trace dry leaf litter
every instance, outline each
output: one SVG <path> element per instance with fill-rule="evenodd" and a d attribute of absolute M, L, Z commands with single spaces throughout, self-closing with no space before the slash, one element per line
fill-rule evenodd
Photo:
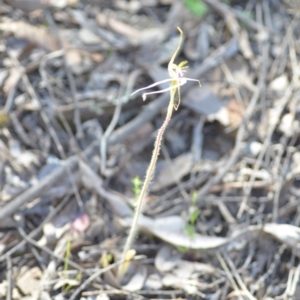
<path fill-rule="evenodd" d="M 256 299 L 275 300 L 300 299 L 299 277 L 300 273 L 300 213 L 299 209 L 300 189 L 299 109 L 300 5 L 296 0 L 238 1 L 204 0 L 78 1 L 6 0 L 0 4 L 0 260 L 0 299 L 79 299 L 83 300 L 130 299 Z M 139 224 L 139 233 L 134 243 L 136 252 L 123 279 L 117 278 L 116 272 L 131 221 L 138 189 L 146 171 L 157 132 L 163 121 L 169 95 L 152 96 L 144 103 L 139 95 L 130 96 L 132 91 L 168 77 L 167 64 L 178 42 L 177 25 L 182 28 L 185 35 L 180 57 L 189 61 L 188 77 L 201 80 L 202 88 L 190 82 L 182 87 L 182 105 L 174 115 L 167 129 L 156 170 Z"/>

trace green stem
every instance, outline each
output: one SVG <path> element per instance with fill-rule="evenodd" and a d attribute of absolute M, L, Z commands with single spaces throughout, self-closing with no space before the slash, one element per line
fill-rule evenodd
<path fill-rule="evenodd" d="M 122 257 L 122 262 L 118 270 L 118 277 L 122 277 L 126 271 L 126 266 L 124 263 L 126 260 L 126 256 L 127 252 L 131 249 L 132 243 L 135 236 L 137 230 L 139 217 L 142 211 L 143 204 L 148 190 L 151 179 L 152 179 L 160 149 L 163 135 L 168 124 L 171 118 L 173 109 L 173 94 L 171 89 L 171 100 L 169 103 L 166 117 L 164 122 L 158 132 L 154 146 L 154 148 L 149 166 L 146 175 L 141 192 L 137 201 L 137 204 L 132 224 L 123 252 Z"/>

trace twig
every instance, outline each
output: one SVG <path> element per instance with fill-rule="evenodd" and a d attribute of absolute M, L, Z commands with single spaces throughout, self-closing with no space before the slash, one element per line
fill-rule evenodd
<path fill-rule="evenodd" d="M 274 258 L 273 260 L 268 267 L 266 272 L 262 275 L 259 278 L 255 283 L 253 286 L 260 286 L 270 278 L 271 278 L 274 273 L 280 264 L 282 260 L 282 256 L 287 247 L 286 244 L 282 244 L 277 251 L 274 256 Z"/>
<path fill-rule="evenodd" d="M 221 265 L 226 273 L 227 277 L 230 282 L 232 287 L 238 295 L 239 293 L 240 295 L 240 291 L 234 279 L 232 274 L 227 266 L 225 261 L 220 253 L 216 253 L 217 258 L 219 261 Z M 239 294 L 239 299 L 242 300 L 242 298 Z"/>
<path fill-rule="evenodd" d="M 32 98 L 36 100 L 40 109 L 40 113 L 43 120 L 59 152 L 61 157 L 66 160 L 66 155 L 64 150 L 56 133 L 51 123 L 49 118 L 42 108 L 41 103 L 40 105 L 40 100 L 31 83 L 27 75 L 17 59 L 12 56 L 10 52 L 8 52 L 9 55 L 12 60 L 17 68 L 18 68 L 21 74 L 21 77 L 26 87 L 28 93 Z M 66 170 L 70 180 L 75 196 L 79 206 L 80 207 L 82 208 L 83 206 L 80 194 L 74 180 L 71 170 L 67 167 Z"/>
<path fill-rule="evenodd" d="M 253 300 L 257 300 L 249 291 L 244 283 L 241 278 L 236 269 L 236 268 L 233 263 L 228 254 L 224 250 L 223 255 L 224 257 L 227 262 L 227 264 L 231 269 L 232 274 L 236 281 L 239 285 L 243 292 L 248 298 L 248 299 Z"/>
<path fill-rule="evenodd" d="M 101 163 L 100 170 L 101 174 L 105 175 L 106 168 L 107 150 L 107 140 L 110 135 L 111 135 L 117 124 L 120 117 L 122 105 L 122 100 L 121 100 L 119 95 L 123 93 L 125 94 L 125 98 L 127 95 L 127 102 L 129 98 L 128 90 L 128 86 L 126 90 L 128 92 L 124 93 L 124 86 L 124 81 L 123 81 L 119 89 L 118 94 L 118 98 L 115 105 L 115 107 L 112 119 L 104 133 L 101 137 L 100 146 L 100 153 Z"/>
<path fill-rule="evenodd" d="M 69 299 L 70 300 L 75 300 L 76 298 L 80 293 L 82 291 L 87 287 L 90 283 L 101 275 L 117 267 L 123 262 L 120 261 L 118 261 L 112 264 L 107 267 L 101 269 L 96 272 L 83 282 L 74 292 Z"/>
<path fill-rule="evenodd" d="M 264 141 L 263 146 L 260 152 L 253 169 L 253 173 L 251 175 L 249 182 L 249 184 L 246 189 L 245 192 L 244 200 L 242 202 L 237 215 L 237 219 L 241 217 L 246 207 L 246 205 L 252 189 L 252 186 L 255 180 L 255 175 L 261 164 L 269 145 L 270 144 L 273 133 L 276 127 L 281 115 L 289 100 L 292 95 L 293 89 L 294 89 L 293 84 L 289 84 L 291 85 L 288 87 L 284 96 L 281 100 L 277 105 L 276 112 L 276 116 L 275 113 L 272 119 L 273 121 L 269 126 L 268 130 L 267 135 Z"/>
<path fill-rule="evenodd" d="M 81 123 L 80 109 L 78 103 L 78 96 L 76 86 L 73 75 L 69 67 L 68 66 L 66 59 L 66 54 L 64 50 L 63 53 L 63 61 L 67 76 L 71 92 L 72 97 L 74 102 L 74 123 L 76 127 L 76 133 L 78 138 L 82 138 L 83 136 L 83 132 L 82 128 Z M 47 10 L 46 16 L 48 21 L 51 25 L 54 30 L 52 30 L 55 35 L 57 43 L 61 49 L 62 48 L 63 48 L 60 36 L 59 35 L 59 31 L 53 18 L 50 12 L 48 11 Z"/>
<path fill-rule="evenodd" d="M 21 122 L 20 122 L 16 112 L 10 112 L 9 116 L 10 116 L 11 121 L 17 134 L 20 139 L 25 145 L 33 147 L 35 146 L 33 142 L 30 139 L 30 138 L 22 126 Z"/>
<path fill-rule="evenodd" d="M 69 299 L 70 300 L 75 300 L 79 293 L 85 289 L 90 283 L 101 275 L 119 266 L 122 262 L 121 260 L 97 271 L 93 274 L 80 285 L 71 296 Z M 137 260 L 142 258 L 145 256 L 138 256 L 140 257 L 135 257 L 134 260 Z"/>
<path fill-rule="evenodd" d="M 59 106 L 58 102 L 56 98 L 51 84 L 48 78 L 46 70 L 47 63 L 51 60 L 59 57 L 63 57 L 65 55 L 65 51 L 63 48 L 62 50 L 58 50 L 50 53 L 44 56 L 43 57 L 40 64 L 39 69 L 39 71 L 43 81 L 45 82 L 47 90 L 50 96 L 51 100 L 54 104 L 56 107 Z M 57 109 L 56 112 L 58 115 L 61 121 L 64 128 L 69 136 L 70 142 L 70 146 L 73 147 L 75 146 L 75 150 L 78 154 L 82 154 L 79 144 L 78 144 L 70 126 L 61 110 Z"/>
<path fill-rule="evenodd" d="M 39 227 L 38 227 L 29 233 L 31 234 L 27 235 L 31 238 L 35 238 L 42 230 L 44 225 L 45 224 L 51 220 L 54 216 L 56 216 L 59 211 L 66 205 L 70 198 L 70 195 L 67 195 L 58 205 L 56 208 L 51 211 L 42 223 L 41 223 Z M 4 261 L 6 259 L 11 256 L 17 251 L 26 245 L 26 240 L 23 239 L 22 241 L 9 250 L 3 255 L 0 258 L 0 262 Z"/>
<path fill-rule="evenodd" d="M 8 255 L 6 259 L 7 263 L 7 293 L 6 300 L 11 300 L 12 298 L 11 299 L 12 293 L 12 263 L 10 255 L 9 257 Z"/>
<path fill-rule="evenodd" d="M 62 262 L 66 263 L 67 260 L 68 264 L 74 268 L 87 274 L 90 274 L 90 272 L 76 263 L 72 261 L 69 258 L 68 260 L 58 255 L 48 248 L 40 245 L 34 240 L 26 234 L 23 228 L 19 226 L 17 229 L 20 234 L 26 241 L 27 242 L 31 244 L 45 252 L 51 256 L 61 261 Z"/>
<path fill-rule="evenodd" d="M 300 273 L 300 266 L 299 263 L 297 267 L 290 270 L 289 277 L 290 281 L 289 279 L 286 290 L 284 294 L 285 294 L 285 300 L 291 299 L 294 295 L 295 297 L 297 286 L 299 281 Z M 291 273 L 291 277 L 290 275 Z"/>
<path fill-rule="evenodd" d="M 120 101 L 115 107 L 115 108 L 112 119 L 108 127 L 103 135 L 102 134 L 100 145 L 101 168 L 101 174 L 105 174 L 106 169 L 107 145 L 107 140 L 108 138 L 111 134 L 118 122 L 121 112 L 122 103 Z"/>
<path fill-rule="evenodd" d="M 265 31 L 267 33 L 268 29 L 262 25 L 247 17 L 246 15 L 239 11 L 234 9 L 223 3 L 217 0 L 204 0 L 205 2 L 220 14 L 226 19 L 227 16 L 234 15 L 239 19 L 246 24 L 251 28 L 259 32 Z"/>
<path fill-rule="evenodd" d="M 108 127 L 103 135 L 102 134 L 100 145 L 101 170 L 101 174 L 105 174 L 106 164 L 106 160 L 107 142 L 115 127 L 116 126 L 120 116 L 122 104 L 128 102 L 131 93 L 135 82 L 139 74 L 140 75 L 141 74 L 141 70 L 134 70 L 134 71 L 130 73 L 128 77 L 127 86 L 124 92 L 123 87 L 120 88 L 120 91 L 125 93 L 123 97 L 118 97 L 115 108 L 114 112 L 113 117 Z"/>
<path fill-rule="evenodd" d="M 219 169 L 218 173 L 207 182 L 198 192 L 197 196 L 197 200 L 200 201 L 210 190 L 213 186 L 217 185 L 224 176 L 231 168 L 237 160 L 243 145 L 242 143 L 246 130 L 246 124 L 252 115 L 256 106 L 257 101 L 258 101 L 262 91 L 265 85 L 265 75 L 266 71 L 264 69 L 264 65 L 262 68 L 261 75 L 259 79 L 258 85 L 254 93 L 247 109 L 244 115 L 243 122 L 240 127 L 238 131 L 235 143 L 235 146 L 229 158 L 225 164 Z M 263 52 L 267 54 L 267 51 Z"/>
<path fill-rule="evenodd" d="M 7 113 L 11 110 L 14 101 L 17 88 L 17 86 L 21 78 L 20 74 L 19 80 L 17 80 L 15 84 L 10 90 L 8 94 L 6 102 L 3 110 Z"/>

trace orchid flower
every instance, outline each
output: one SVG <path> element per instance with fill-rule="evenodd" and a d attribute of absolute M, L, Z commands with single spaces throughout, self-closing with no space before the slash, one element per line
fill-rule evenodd
<path fill-rule="evenodd" d="M 171 96 L 170 98 L 172 103 L 175 110 L 177 110 L 180 104 L 180 87 L 188 81 L 194 81 L 198 82 L 201 87 L 200 80 L 184 77 L 185 70 L 184 69 L 188 68 L 187 61 L 182 61 L 177 66 L 174 62 L 180 48 L 182 41 L 183 32 L 178 26 L 177 28 L 180 33 L 180 39 L 179 44 L 172 57 L 168 65 L 168 71 L 170 78 L 156 82 L 146 87 L 137 90 L 130 95 L 132 95 L 144 90 L 151 88 L 166 82 L 170 82 L 170 87 L 158 91 L 143 93 L 143 100 L 146 100 L 147 95 L 161 93 L 169 91 Z M 175 99 L 176 93 L 177 91 L 177 99 Z"/>
<path fill-rule="evenodd" d="M 133 93 L 134 94 L 138 92 L 158 85 L 165 82 L 170 82 L 170 87 L 165 89 L 153 92 L 143 93 L 143 99 L 145 100 L 147 95 L 166 92 L 164 91 L 170 91 L 170 101 L 167 110 L 166 117 L 157 134 L 152 155 L 140 193 L 136 203 L 136 208 L 134 214 L 132 223 L 122 255 L 121 262 L 118 271 L 119 278 L 122 278 L 128 267 L 128 260 L 131 261 L 132 255 L 131 246 L 137 230 L 139 217 L 142 211 L 142 208 L 144 201 L 151 179 L 153 176 L 161 145 L 164 133 L 171 118 L 173 109 L 177 110 L 180 103 L 180 87 L 188 81 L 198 81 L 200 86 L 200 80 L 184 77 L 184 73 L 187 66 L 187 61 L 183 61 L 177 65 L 174 62 L 181 45 L 183 32 L 178 26 L 177 28 L 180 33 L 180 39 L 179 44 L 172 57 L 168 65 L 168 71 L 171 78 L 160 81 L 138 90 Z M 175 102 L 176 91 L 178 93 L 178 97 Z"/>

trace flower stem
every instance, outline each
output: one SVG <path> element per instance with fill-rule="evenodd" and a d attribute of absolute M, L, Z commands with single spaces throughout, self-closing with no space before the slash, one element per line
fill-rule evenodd
<path fill-rule="evenodd" d="M 172 116 L 173 108 L 173 103 L 171 100 L 169 103 L 165 120 L 158 132 L 154 146 L 154 148 L 149 166 L 146 175 L 141 192 L 137 201 L 137 204 L 133 220 L 127 240 L 123 251 L 122 258 L 122 262 L 118 270 L 118 277 L 122 277 L 126 271 L 126 265 L 125 263 L 126 259 L 126 255 L 130 249 L 137 230 L 139 217 L 141 213 L 145 197 L 146 197 L 150 182 L 153 176 L 162 141 L 163 135 L 168 124 Z"/>

